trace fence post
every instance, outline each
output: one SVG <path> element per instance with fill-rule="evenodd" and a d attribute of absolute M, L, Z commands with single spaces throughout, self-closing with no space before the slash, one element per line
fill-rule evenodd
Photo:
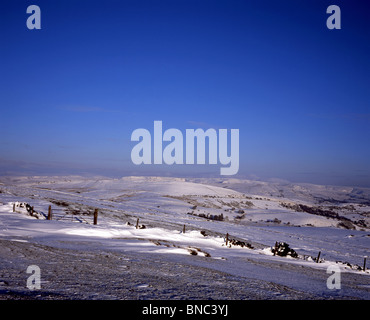
<path fill-rule="evenodd" d="M 93 224 L 96 225 L 97 225 L 98 211 L 98 209 L 95 209 L 94 214 L 94 219 Z"/>
<path fill-rule="evenodd" d="M 13 203 L 13 214 L 15 211 L 15 203 Z"/>
<path fill-rule="evenodd" d="M 34 207 L 32 205 L 30 215 L 33 216 L 34 211 Z"/>
<path fill-rule="evenodd" d="M 319 251 L 317 258 L 316 263 L 319 263 L 319 259 L 321 254 L 321 251 Z"/>
<path fill-rule="evenodd" d="M 52 220 L 52 214 L 51 205 L 49 205 L 48 212 L 47 220 Z"/>
<path fill-rule="evenodd" d="M 363 271 L 366 272 L 366 257 L 364 257 Z"/>
<path fill-rule="evenodd" d="M 278 244 L 276 240 L 274 248 L 274 252 L 273 255 L 275 256 L 277 254 L 277 250 Z"/>
<path fill-rule="evenodd" d="M 228 244 L 229 239 L 229 235 L 227 232 L 226 234 L 226 247 Z"/>
<path fill-rule="evenodd" d="M 183 228 L 183 232 L 185 235 L 185 228 L 186 228 L 184 223 Z"/>
<path fill-rule="evenodd" d="M 137 230 L 139 227 L 139 218 L 137 218 L 136 227 Z"/>

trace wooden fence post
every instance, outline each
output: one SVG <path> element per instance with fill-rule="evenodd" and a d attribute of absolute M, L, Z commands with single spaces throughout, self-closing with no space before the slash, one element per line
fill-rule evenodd
<path fill-rule="evenodd" d="M 51 205 L 49 205 L 48 212 L 47 220 L 52 220 L 52 214 Z"/>
<path fill-rule="evenodd" d="M 363 270 L 365 273 L 366 269 L 366 257 L 364 259 Z"/>
<path fill-rule="evenodd" d="M 96 225 L 97 225 L 98 211 L 98 209 L 95 209 L 94 214 L 94 219 L 93 224 Z"/>
<path fill-rule="evenodd" d="M 277 254 L 277 250 L 278 244 L 276 240 L 274 248 L 274 252 L 273 255 L 275 256 Z"/>
<path fill-rule="evenodd" d="M 316 261 L 316 263 L 319 263 L 319 259 L 321 254 L 321 251 L 319 251 Z"/>
<path fill-rule="evenodd" d="M 229 235 L 227 232 L 226 234 L 226 247 L 228 244 L 229 239 Z"/>
<path fill-rule="evenodd" d="M 13 203 L 13 214 L 15 211 L 15 203 Z"/>
<path fill-rule="evenodd" d="M 139 227 L 139 218 L 137 218 L 136 229 L 140 228 Z"/>
<path fill-rule="evenodd" d="M 185 228 L 186 228 L 184 223 L 183 228 L 183 232 L 185 235 Z"/>

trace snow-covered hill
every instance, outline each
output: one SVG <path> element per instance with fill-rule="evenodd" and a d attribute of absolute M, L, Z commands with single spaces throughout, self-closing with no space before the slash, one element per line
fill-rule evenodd
<path fill-rule="evenodd" d="M 125 177 L 121 179 L 70 177 L 20 177 L 0 179 L 0 240 L 22 242 L 24 246 L 28 244 L 46 245 L 59 250 L 99 250 L 119 252 L 126 255 L 143 254 L 148 259 L 163 259 L 176 262 L 185 268 L 192 267 L 208 268 L 209 272 L 222 272 L 244 280 L 253 279 L 287 287 L 291 290 L 306 291 L 315 298 L 347 297 L 369 298 L 369 271 L 362 270 L 364 259 L 369 255 L 370 241 L 370 199 L 366 189 L 356 190 L 348 188 L 256 182 L 232 179 L 189 179 L 154 177 Z M 336 264 L 346 275 L 346 284 L 341 291 L 333 292 L 326 287 L 326 267 Z M 297 258 L 273 255 L 272 250 L 277 242 L 285 242 L 298 254 Z M 99 213 L 97 226 L 92 224 L 95 208 Z M 52 209 L 53 221 L 45 220 L 50 205 Z M 287 290 L 286 297 L 302 297 Z M 32 205 L 34 211 L 32 217 L 29 210 Z M 2 282 L 10 283 L 8 278 Z M 320 260 L 316 259 L 320 251 Z M 0 263 L 0 269 L 6 267 Z M 265 298 L 272 298 L 265 293 Z"/>

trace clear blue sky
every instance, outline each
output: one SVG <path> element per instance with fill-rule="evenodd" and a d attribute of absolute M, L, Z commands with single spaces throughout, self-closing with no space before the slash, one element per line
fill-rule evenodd
<path fill-rule="evenodd" d="M 34 1 L 4 0 L 0 9 L 0 35 L 1 39 L 0 62 L 0 95 L 1 115 L 0 138 L 0 174 L 96 174 L 116 176 L 131 174 L 218 176 L 220 165 L 204 166 L 134 166 L 131 162 L 130 153 L 134 143 L 130 141 L 131 132 L 138 127 L 153 130 L 153 120 L 162 120 L 164 129 L 171 128 L 236 128 L 240 130 L 240 177 L 280 178 L 293 181 L 370 187 L 370 5 L 365 1 L 293 1 L 173 0 L 91 1 L 73 0 Z M 342 30 L 326 29 L 326 9 L 331 3 L 341 7 Z M 31 3 L 41 7 L 41 30 L 28 30 L 26 9 Z"/>

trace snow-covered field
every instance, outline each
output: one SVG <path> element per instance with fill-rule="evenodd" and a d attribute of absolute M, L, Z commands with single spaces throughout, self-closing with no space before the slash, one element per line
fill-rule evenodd
<path fill-rule="evenodd" d="M 370 299 L 370 269 L 363 270 L 364 258 L 370 254 L 370 190 L 366 189 L 230 179 L 190 179 L 151 177 L 128 177 L 118 179 L 70 177 L 0 177 L 0 298 L 159 299 Z M 31 292 L 26 286 L 28 265 L 39 265 L 41 272 L 41 289 Z M 331 264 L 340 267 L 341 289 L 327 288 L 328 268 Z M 272 251 L 276 242 L 285 242 L 297 253 L 298 257 L 274 255 Z M 93 212 L 98 209 L 98 224 L 93 226 Z M 52 220 L 45 220 L 50 206 L 53 214 Z M 31 217 L 29 205 L 35 210 Z"/>

